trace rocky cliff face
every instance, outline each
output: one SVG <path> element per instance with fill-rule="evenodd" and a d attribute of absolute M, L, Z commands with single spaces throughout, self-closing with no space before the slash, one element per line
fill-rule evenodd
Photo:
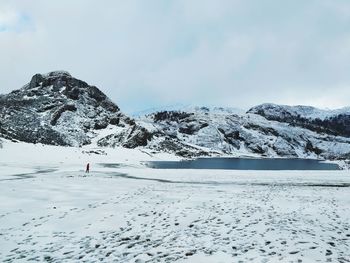
<path fill-rule="evenodd" d="M 127 134 L 128 138 L 120 141 L 120 145 L 130 146 L 139 143 L 138 138 L 134 138 L 135 134 L 139 137 L 142 129 L 136 125 L 134 121 L 123 114 L 117 105 L 112 102 L 104 93 L 94 86 L 89 85 L 85 82 L 72 77 L 69 73 L 61 71 L 56 71 L 45 74 L 38 74 L 34 75 L 29 83 L 22 88 L 0 97 L 0 135 L 5 138 L 33 143 L 39 143 L 68 146 L 81 146 L 86 144 L 90 144 L 93 140 L 102 139 L 103 134 L 111 133 L 116 134 L 120 133 Z"/>

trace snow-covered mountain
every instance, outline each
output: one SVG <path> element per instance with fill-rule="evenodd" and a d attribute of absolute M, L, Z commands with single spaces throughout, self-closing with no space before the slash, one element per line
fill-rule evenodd
<path fill-rule="evenodd" d="M 79 146 L 92 143 L 112 133 L 118 140 L 119 144 L 127 147 L 136 144 L 141 145 L 145 143 L 139 138 L 147 135 L 142 127 L 137 126 L 133 120 L 122 113 L 117 105 L 112 102 L 106 95 L 97 88 L 73 77 L 68 72 L 60 71 L 56 71 L 45 74 L 37 74 L 33 76 L 30 82 L 20 89 L 0 97 L 0 135 L 5 138 L 33 143 L 39 143 L 68 146 Z"/>
<path fill-rule="evenodd" d="M 293 126 L 297 126 L 312 130 L 321 133 L 350 137 L 350 108 L 348 107 L 336 110 L 323 110 L 308 106 L 292 106 L 269 104 L 263 104 L 252 108 L 247 112 L 260 115 L 269 120 L 273 120 L 281 122 L 288 123 Z"/>
<path fill-rule="evenodd" d="M 234 114 L 243 114 L 245 111 L 243 109 L 231 107 L 211 106 L 201 106 L 201 107 L 194 105 L 185 104 L 181 104 L 177 103 L 179 104 L 167 105 L 168 106 L 150 108 L 142 111 L 138 111 L 131 114 L 131 116 L 135 117 L 136 118 L 151 114 L 156 112 L 169 111 L 197 111 L 201 109 L 213 111 L 221 111 L 230 112 Z"/>
<path fill-rule="evenodd" d="M 184 111 L 166 111 L 153 113 L 140 118 L 140 125 L 152 126 L 154 130 L 158 130 L 187 144 L 198 146 L 215 151 L 220 154 L 233 155 L 254 155 L 270 157 L 306 157 L 332 159 L 348 159 L 350 151 L 350 138 L 347 136 L 337 136 L 342 130 L 337 131 L 334 127 L 330 130 L 320 124 L 316 130 L 316 126 L 311 129 L 305 124 L 313 125 L 313 118 L 308 118 L 304 117 L 304 126 L 297 125 L 282 118 L 285 111 L 284 107 L 276 105 L 275 113 L 267 116 L 258 110 L 260 106 L 254 108 L 243 114 L 235 114 L 230 111 L 210 109 L 205 107 Z M 309 107 L 303 107 L 300 113 L 295 109 L 295 116 L 300 115 Z M 338 118 L 338 115 L 332 115 L 332 118 Z M 262 109 L 267 105 L 262 105 Z M 293 116 L 289 118 L 293 121 Z"/>
<path fill-rule="evenodd" d="M 306 106 L 291 106 L 264 104 L 254 107 L 246 113 L 233 108 L 187 106 L 179 109 L 157 111 L 134 119 L 123 114 L 117 105 L 97 88 L 73 77 L 68 72 L 56 71 L 46 74 L 35 74 L 27 85 L 6 95 L 0 95 L 0 136 L 10 140 L 68 146 L 79 146 L 90 144 L 102 147 L 110 147 L 121 146 L 129 148 L 143 147 L 157 151 L 164 151 L 187 157 L 194 156 L 212 155 L 284 157 L 306 157 L 330 159 L 348 159 L 350 155 L 350 107 L 339 110 L 322 110 Z"/>
<path fill-rule="evenodd" d="M 329 118 L 342 114 L 350 114 L 350 107 L 346 107 L 341 109 L 332 110 L 320 109 L 310 106 L 299 105 L 295 106 L 283 105 L 279 105 L 271 103 L 266 103 L 253 107 L 248 112 L 252 113 L 256 113 L 262 115 L 266 117 L 270 116 L 271 117 L 273 116 L 283 118 L 281 117 L 289 116 L 300 117 L 298 118 L 318 119 L 323 120 Z"/>

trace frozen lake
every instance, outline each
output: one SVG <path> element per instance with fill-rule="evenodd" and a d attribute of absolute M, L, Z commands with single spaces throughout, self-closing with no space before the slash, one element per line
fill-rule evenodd
<path fill-rule="evenodd" d="M 273 158 L 265 159 L 231 158 L 197 158 L 199 159 L 184 161 L 155 161 L 147 163 L 150 168 L 161 169 L 216 169 L 239 170 L 340 170 L 339 165 L 331 163 L 326 163 L 318 160 L 308 159 L 282 159 Z"/>

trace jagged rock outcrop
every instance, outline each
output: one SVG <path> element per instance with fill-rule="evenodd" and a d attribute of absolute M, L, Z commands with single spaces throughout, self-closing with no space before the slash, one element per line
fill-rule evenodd
<path fill-rule="evenodd" d="M 38 74 L 34 75 L 29 83 L 22 88 L 0 97 L 0 135 L 5 138 L 33 143 L 39 143 L 68 146 L 80 146 L 91 143 L 95 139 L 101 137 L 100 131 L 108 128 L 112 134 L 118 132 L 125 134 L 130 130 L 141 134 L 145 131 L 120 111 L 119 107 L 115 104 L 99 89 L 71 76 L 69 73 L 62 71 L 57 71 L 46 74 Z M 123 141 L 127 145 L 137 145 L 138 141 L 133 142 L 133 137 L 129 137 L 131 139 Z"/>

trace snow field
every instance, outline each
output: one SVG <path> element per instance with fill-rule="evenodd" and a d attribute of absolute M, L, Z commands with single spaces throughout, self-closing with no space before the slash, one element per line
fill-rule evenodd
<path fill-rule="evenodd" d="M 156 155 L 138 150 L 114 149 L 104 149 L 104 154 L 94 154 L 102 149 L 72 148 L 10 143 L 6 142 L 0 152 L 0 259 L 5 262 L 49 261 L 54 262 L 257 262 L 347 262 L 350 258 L 350 198 L 349 191 L 350 179 L 348 171 L 285 171 L 281 172 L 255 171 L 199 170 L 153 170 L 142 166 L 142 161 L 177 159 L 169 155 Z M 85 175 L 84 169 L 86 161 L 91 163 L 91 174 Z"/>

